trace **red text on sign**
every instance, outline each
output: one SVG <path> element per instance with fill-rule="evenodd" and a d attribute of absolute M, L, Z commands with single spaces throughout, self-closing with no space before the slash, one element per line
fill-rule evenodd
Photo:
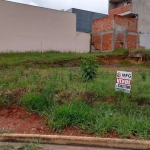
<path fill-rule="evenodd" d="M 131 80 L 127 79 L 125 79 L 117 78 L 117 84 L 127 85 L 131 85 Z"/>

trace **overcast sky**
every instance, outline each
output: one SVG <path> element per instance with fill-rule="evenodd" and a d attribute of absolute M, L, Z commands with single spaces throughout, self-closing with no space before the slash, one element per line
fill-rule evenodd
<path fill-rule="evenodd" d="M 107 15 L 108 7 L 108 0 L 10 0 L 8 1 L 13 1 L 15 2 L 27 4 L 49 8 L 60 10 L 62 9 L 66 10 L 72 8 L 76 8 L 90 11 L 102 13 L 106 13 Z"/>

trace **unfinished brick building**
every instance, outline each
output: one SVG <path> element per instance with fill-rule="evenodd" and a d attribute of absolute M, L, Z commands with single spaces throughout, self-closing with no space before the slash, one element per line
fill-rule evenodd
<path fill-rule="evenodd" d="M 109 11 L 109 15 L 106 17 L 99 19 L 93 21 L 92 34 L 92 51 L 111 51 L 119 49 L 135 49 L 139 47 L 139 41 L 138 24 L 138 20 L 137 15 L 131 13 L 131 8 L 132 2 L 128 0 L 110 0 Z"/>

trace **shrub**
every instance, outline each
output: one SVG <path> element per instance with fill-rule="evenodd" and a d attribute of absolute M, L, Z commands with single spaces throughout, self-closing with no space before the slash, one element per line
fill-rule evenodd
<path fill-rule="evenodd" d="M 98 66 L 94 57 L 86 57 L 86 59 L 85 57 L 81 63 L 82 78 L 82 81 L 85 82 L 92 80 L 95 78 L 96 78 L 98 69 Z"/>

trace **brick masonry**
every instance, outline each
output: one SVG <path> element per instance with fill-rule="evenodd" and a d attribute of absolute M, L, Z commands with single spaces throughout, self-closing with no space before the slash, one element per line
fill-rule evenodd
<path fill-rule="evenodd" d="M 116 15 L 120 14 L 130 11 L 131 11 L 131 4 L 127 4 L 129 5 L 119 7 L 115 9 L 110 10 L 109 12 L 109 16 L 112 16 L 118 14 Z"/>
<path fill-rule="evenodd" d="M 109 14 L 111 14 L 109 16 L 99 19 L 93 21 L 92 32 L 92 44 L 95 50 L 106 51 L 111 51 L 124 48 L 125 49 L 136 49 L 139 45 L 138 26 L 138 20 L 135 18 L 128 17 L 116 15 L 117 14 L 121 12 L 125 12 L 130 10 L 130 5 L 126 5 L 128 6 L 125 6 L 117 8 L 117 10 L 111 10 Z"/>

